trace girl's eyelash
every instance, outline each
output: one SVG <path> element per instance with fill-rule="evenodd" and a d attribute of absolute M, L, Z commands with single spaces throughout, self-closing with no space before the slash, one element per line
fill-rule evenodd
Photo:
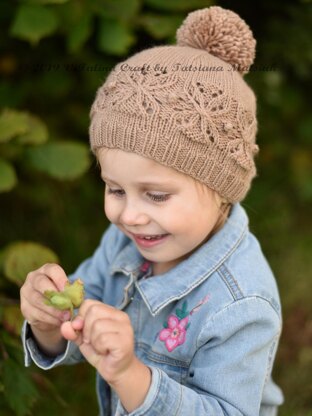
<path fill-rule="evenodd" d="M 169 194 L 152 194 L 148 193 L 146 194 L 150 197 L 149 198 L 156 202 L 161 202 L 165 201 L 169 198 Z M 114 190 L 110 188 L 107 185 L 107 190 L 109 194 L 112 194 L 120 197 L 121 196 L 125 193 L 124 192 L 123 190 Z"/>
<path fill-rule="evenodd" d="M 156 195 L 158 194 L 152 194 L 148 193 L 149 196 L 153 201 L 160 202 L 166 201 L 169 197 L 169 195 L 167 194 L 162 194 Z"/>

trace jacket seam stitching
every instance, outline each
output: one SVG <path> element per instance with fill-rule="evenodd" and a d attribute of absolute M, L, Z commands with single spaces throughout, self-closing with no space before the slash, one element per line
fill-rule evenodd
<path fill-rule="evenodd" d="M 175 416 L 179 415 L 179 414 L 181 407 L 183 395 L 183 391 L 181 383 L 180 385 L 180 398 L 178 404 L 177 409 L 175 413 Z"/>
<path fill-rule="evenodd" d="M 170 357 L 164 356 L 167 358 L 161 359 L 163 355 L 152 350 L 152 352 L 150 347 L 150 346 L 144 342 L 136 342 L 136 346 L 142 348 L 147 355 L 149 359 L 153 360 L 153 362 L 155 362 L 170 365 L 174 367 L 181 367 L 184 369 L 188 369 L 191 361 L 187 361 L 174 359 Z M 149 352 L 147 351 L 151 351 L 152 353 L 153 354 L 149 354 Z"/>
<path fill-rule="evenodd" d="M 268 380 L 272 370 L 273 359 L 276 353 L 277 348 L 279 339 L 280 337 L 280 330 L 274 337 L 271 343 L 267 360 L 266 373 L 265 380 L 265 384 L 266 384 Z"/>
<path fill-rule="evenodd" d="M 225 307 L 218 311 L 210 318 L 211 320 L 215 318 L 218 314 L 222 312 L 234 304 L 237 303 L 247 300 L 258 299 L 264 301 L 269 304 L 269 305 L 274 311 L 277 316 L 279 321 L 281 320 L 280 317 L 279 313 L 278 313 L 273 305 L 270 301 L 270 300 L 265 298 L 265 297 L 258 295 L 250 295 L 236 300 L 225 306 Z"/>
<path fill-rule="evenodd" d="M 198 343 L 198 339 L 199 339 L 203 331 L 208 325 L 208 324 L 213 322 L 219 314 L 223 312 L 227 309 L 233 305 L 246 300 L 259 299 L 266 302 L 275 313 L 280 323 L 279 330 L 279 334 L 281 331 L 281 319 L 279 314 L 269 300 L 261 296 L 257 295 L 251 295 L 253 296 L 249 296 L 239 299 L 235 300 L 225 306 L 220 310 L 219 310 L 207 320 L 205 324 L 199 334 L 196 341 L 196 346 L 198 349 L 202 347 Z"/>
<path fill-rule="evenodd" d="M 232 295 L 234 300 L 236 300 L 244 298 L 244 296 L 243 292 L 234 276 L 225 264 L 222 264 L 218 270 L 219 271 L 217 271 L 228 288 Z M 231 280 L 235 284 L 231 285 Z M 237 290 L 233 290 L 235 285 Z M 236 296 L 238 295 L 238 291 L 240 296 Z"/>

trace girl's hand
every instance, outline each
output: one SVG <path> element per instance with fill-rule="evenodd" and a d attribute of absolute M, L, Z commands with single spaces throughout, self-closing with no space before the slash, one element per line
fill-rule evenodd
<path fill-rule="evenodd" d="M 60 311 L 52 307 L 45 305 L 44 300 L 45 298 L 43 294 L 45 290 L 63 290 L 68 279 L 63 269 L 58 264 L 46 264 L 38 269 L 29 273 L 20 291 L 21 307 L 21 311 L 24 317 L 30 324 L 33 330 L 41 332 L 52 332 L 60 328 L 61 324 L 70 318 L 70 311 Z"/>
<path fill-rule="evenodd" d="M 131 323 L 127 314 L 113 307 L 94 300 L 86 300 L 81 305 L 78 316 L 71 322 L 64 323 L 61 328 L 61 332 L 64 338 L 74 341 L 79 346 L 82 353 L 92 366 L 94 366 L 106 381 L 110 383 L 116 383 L 134 362 L 136 358 L 134 354 L 134 335 Z"/>
<path fill-rule="evenodd" d="M 62 335 L 67 339 L 75 342 L 79 347 L 81 352 L 90 364 L 94 366 L 101 375 L 110 385 L 116 392 L 125 408 L 129 413 L 141 405 L 144 401 L 150 387 L 152 377 L 151 370 L 138 359 L 134 353 L 134 334 L 130 320 L 127 314 L 115 308 L 97 301 L 91 300 L 87 300 L 82 303 L 79 311 L 79 315 L 71 322 L 66 322 L 62 324 L 61 331 Z"/>

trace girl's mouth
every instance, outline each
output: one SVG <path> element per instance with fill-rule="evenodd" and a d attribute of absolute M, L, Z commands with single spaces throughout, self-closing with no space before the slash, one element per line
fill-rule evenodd
<path fill-rule="evenodd" d="M 160 244 L 170 235 L 168 234 L 145 236 L 137 234 L 138 235 L 132 234 L 135 240 L 138 245 L 145 248 L 152 247 L 156 245 Z"/>

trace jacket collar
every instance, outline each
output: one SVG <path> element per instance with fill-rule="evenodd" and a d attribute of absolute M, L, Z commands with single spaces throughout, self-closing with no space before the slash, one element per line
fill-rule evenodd
<path fill-rule="evenodd" d="M 233 253 L 244 237 L 248 229 L 248 217 L 243 207 L 238 203 L 233 205 L 230 215 L 222 228 L 207 242 L 203 245 L 189 257 L 164 274 L 150 277 L 151 278 L 137 282 L 137 287 L 151 313 L 154 316 L 163 308 L 173 301 L 180 299 L 189 293 L 204 281 Z M 115 259 L 111 267 L 110 271 L 112 275 L 119 272 L 129 275 L 137 275 L 144 259 L 137 249 L 133 242 L 131 241 L 120 252 Z"/>

